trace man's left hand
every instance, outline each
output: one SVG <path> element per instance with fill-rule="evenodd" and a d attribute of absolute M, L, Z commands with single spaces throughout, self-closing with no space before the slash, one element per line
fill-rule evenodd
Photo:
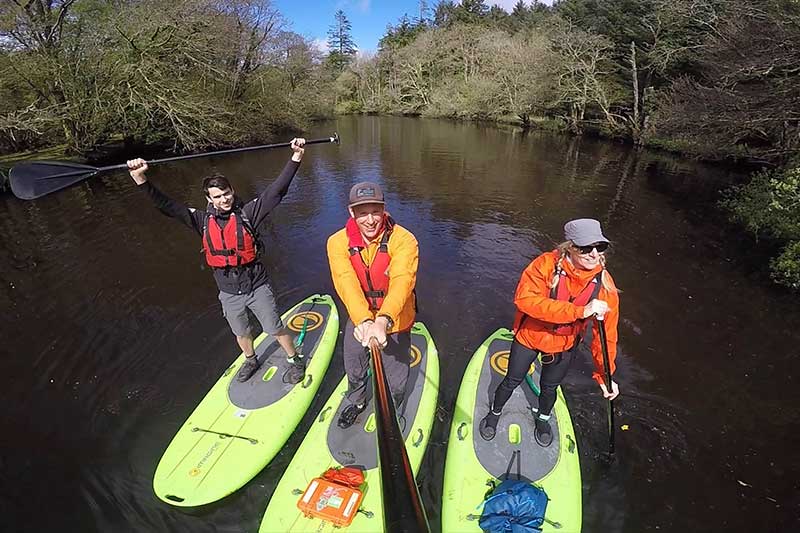
<path fill-rule="evenodd" d="M 387 345 L 387 331 L 388 321 L 385 317 L 379 316 L 375 320 L 369 327 L 365 333 L 362 343 L 363 346 L 368 347 L 370 339 L 374 337 L 382 348 Z"/>

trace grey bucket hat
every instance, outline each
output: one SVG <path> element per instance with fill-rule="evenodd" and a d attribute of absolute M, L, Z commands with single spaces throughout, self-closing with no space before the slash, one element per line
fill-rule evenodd
<path fill-rule="evenodd" d="M 566 223 L 564 227 L 564 235 L 565 239 L 570 241 L 577 246 L 585 246 L 600 242 L 610 242 L 603 234 L 601 230 L 600 222 L 594 219 L 585 218 L 572 220 Z"/>

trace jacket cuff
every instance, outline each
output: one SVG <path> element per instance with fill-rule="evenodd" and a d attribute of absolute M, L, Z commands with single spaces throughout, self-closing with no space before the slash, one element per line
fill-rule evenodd
<path fill-rule="evenodd" d="M 360 317 L 356 319 L 356 318 L 351 317 L 351 321 L 352 319 L 354 325 L 357 326 L 366 321 L 370 320 L 374 320 L 374 316 L 370 314 L 366 314 L 368 315 L 363 315 Z"/>

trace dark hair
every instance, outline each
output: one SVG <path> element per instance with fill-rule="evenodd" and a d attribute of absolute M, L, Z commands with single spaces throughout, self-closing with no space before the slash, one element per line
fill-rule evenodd
<path fill-rule="evenodd" d="M 214 174 L 204 178 L 202 183 L 202 187 L 206 195 L 208 196 L 209 188 L 214 187 L 223 190 L 232 188 L 230 183 L 228 179 L 221 174 Z"/>

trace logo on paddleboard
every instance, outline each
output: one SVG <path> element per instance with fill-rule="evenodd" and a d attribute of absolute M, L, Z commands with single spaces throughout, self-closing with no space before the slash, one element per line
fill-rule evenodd
<path fill-rule="evenodd" d="M 220 445 L 220 442 L 215 442 L 198 463 L 198 464 L 189 471 L 189 476 L 195 477 L 201 473 L 203 466 L 213 454 Z"/>
<path fill-rule="evenodd" d="M 422 354 L 419 348 L 412 345 L 410 348 L 409 354 L 411 358 L 410 368 L 417 366 L 421 362 L 422 358 Z"/>
<path fill-rule="evenodd" d="M 507 373 L 510 350 L 501 350 L 496 352 L 489 357 L 489 362 L 491 369 L 504 377 Z M 535 361 L 531 365 L 529 372 L 529 375 L 533 376 L 535 369 Z"/>
<path fill-rule="evenodd" d="M 288 322 L 287 327 L 293 331 L 298 333 L 302 331 L 305 323 L 306 325 L 306 331 L 312 331 L 320 327 L 324 321 L 324 317 L 320 313 L 311 311 L 301 312 L 292 316 Z"/>

